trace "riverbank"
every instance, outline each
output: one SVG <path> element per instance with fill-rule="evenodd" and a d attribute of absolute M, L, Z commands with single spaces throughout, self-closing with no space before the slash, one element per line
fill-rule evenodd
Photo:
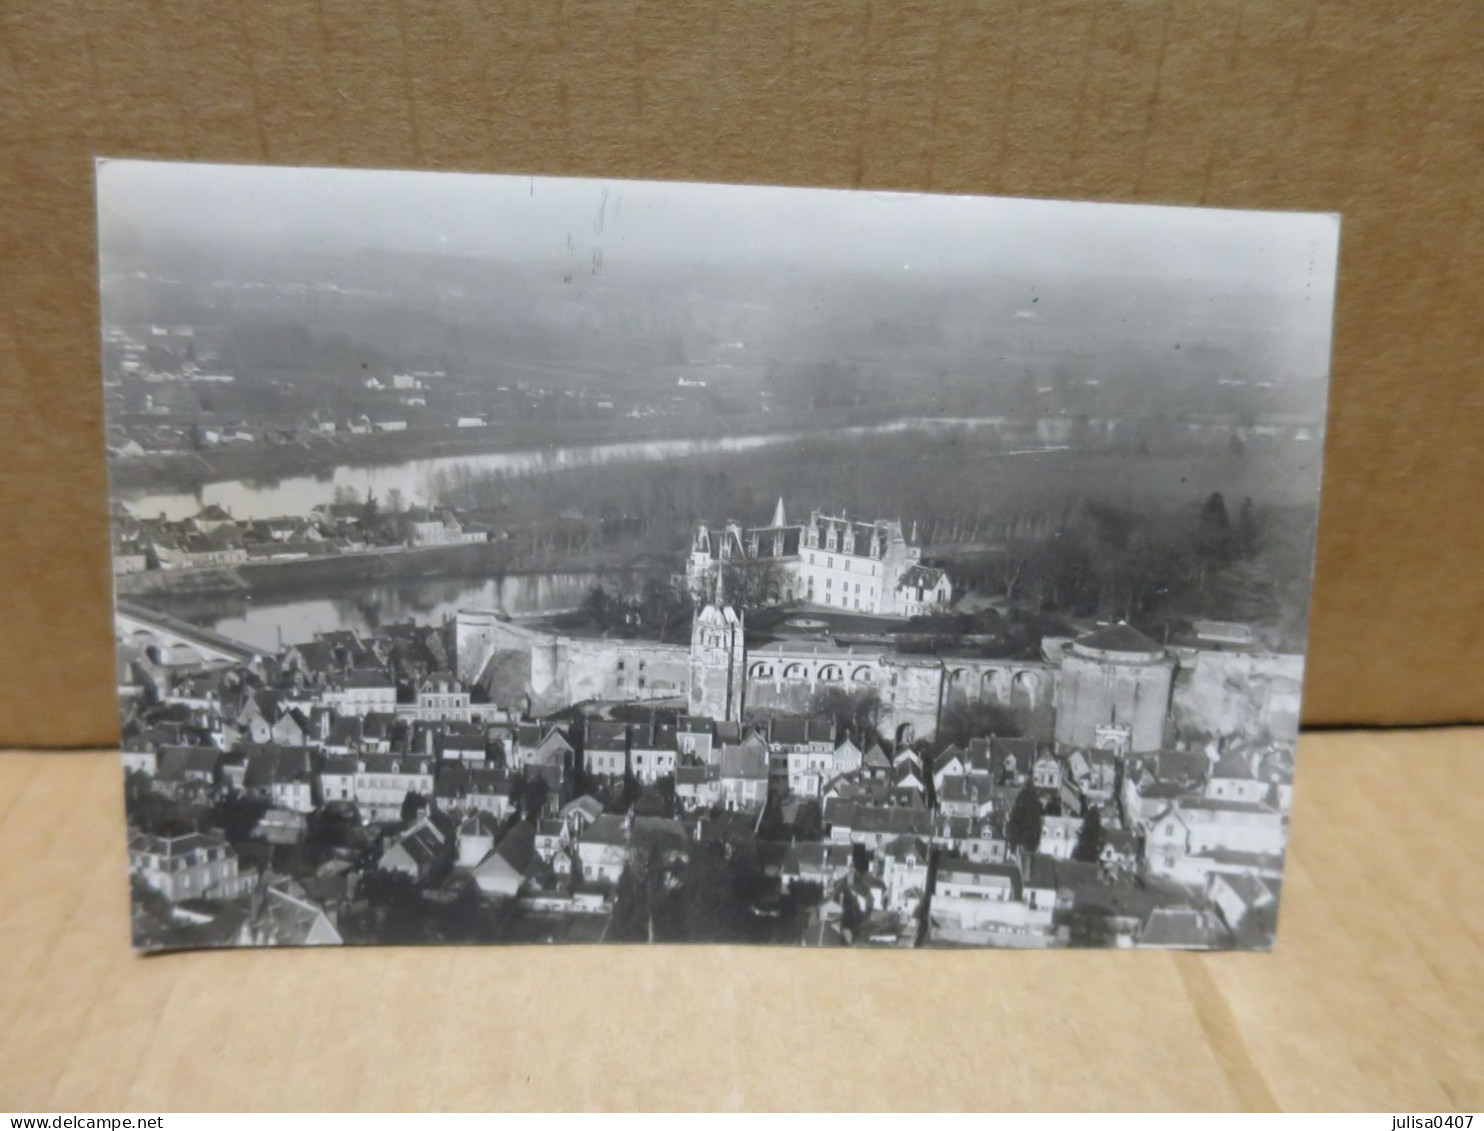
<path fill-rule="evenodd" d="M 901 406 L 886 408 L 798 414 L 771 413 L 681 421 L 671 418 L 631 419 L 550 424 L 501 424 L 485 428 L 321 437 L 289 443 L 241 445 L 170 454 L 111 458 L 108 467 L 114 491 L 196 491 L 210 484 L 233 480 L 266 485 L 297 476 L 321 476 L 345 466 L 375 468 L 415 461 L 522 453 L 562 447 L 657 440 L 699 440 L 784 434 L 810 430 L 871 426 L 901 417 Z"/>
<path fill-rule="evenodd" d="M 536 556 L 517 540 L 411 549 L 398 548 L 293 560 L 187 570 L 156 570 L 122 575 L 115 579 L 117 596 L 154 600 L 167 607 L 172 599 L 223 596 L 279 598 L 397 582 L 567 572 L 620 573 L 673 572 L 675 562 L 657 557 L 634 545 L 620 545 L 589 553 Z"/>

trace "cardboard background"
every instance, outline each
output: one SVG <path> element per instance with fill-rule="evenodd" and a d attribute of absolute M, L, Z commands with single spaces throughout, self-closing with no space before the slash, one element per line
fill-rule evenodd
<path fill-rule="evenodd" d="M 1343 212 L 1344 222 L 1329 443 L 1306 715 L 1310 723 L 1443 721 L 1484 718 L 1484 665 L 1478 662 L 1484 595 L 1484 380 L 1484 243 L 1478 194 L 1484 126 L 1484 7 L 1469 0 L 1306 3 L 1295 0 L 1070 0 L 1036 3 L 616 0 L 601 3 L 175 2 L 12 0 L 0 8 L 0 602 L 0 742 L 30 745 L 105 745 L 115 739 L 94 258 L 92 156 L 408 167 L 928 190 Z"/>
<path fill-rule="evenodd" d="M 116 754 L 0 754 L 0 1093 L 0 1108 L 41 1113 L 248 1110 L 844 1109 L 849 1110 L 1297 1110 L 1443 1113 L 1484 1108 L 1484 908 L 1469 899 L 1484 868 L 1476 799 L 1484 783 L 1484 729 L 1304 734 L 1277 947 L 1272 954 L 1086 950 L 921 952 L 694 946 L 364 948 L 201 952 L 144 958 L 130 953 L 124 829 Z"/>

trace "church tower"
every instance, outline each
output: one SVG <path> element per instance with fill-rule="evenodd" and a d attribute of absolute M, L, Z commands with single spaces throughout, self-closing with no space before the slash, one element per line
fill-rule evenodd
<path fill-rule="evenodd" d="M 740 721 L 743 709 L 745 670 L 744 624 L 742 615 L 724 603 L 719 570 L 714 600 L 698 610 L 693 619 L 690 662 L 689 714 L 708 716 L 720 721 Z"/>

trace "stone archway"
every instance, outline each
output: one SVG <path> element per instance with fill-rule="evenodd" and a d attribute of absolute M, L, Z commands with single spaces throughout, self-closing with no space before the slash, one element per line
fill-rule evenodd
<path fill-rule="evenodd" d="M 1028 670 L 1021 670 L 1014 673 L 1011 679 L 1010 692 L 1010 705 L 1017 710 L 1033 711 L 1038 704 L 1041 687 L 1041 678 L 1038 673 Z"/>

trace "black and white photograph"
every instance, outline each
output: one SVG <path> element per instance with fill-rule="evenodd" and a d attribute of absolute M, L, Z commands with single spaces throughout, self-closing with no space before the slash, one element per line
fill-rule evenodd
<path fill-rule="evenodd" d="M 104 160 L 97 167 L 103 368 L 132 934 L 137 949 L 378 944 L 714 943 L 817 947 L 1272 949 L 1279 927 L 1317 524 L 1339 230 L 1338 216 L 810 188 Z"/>

